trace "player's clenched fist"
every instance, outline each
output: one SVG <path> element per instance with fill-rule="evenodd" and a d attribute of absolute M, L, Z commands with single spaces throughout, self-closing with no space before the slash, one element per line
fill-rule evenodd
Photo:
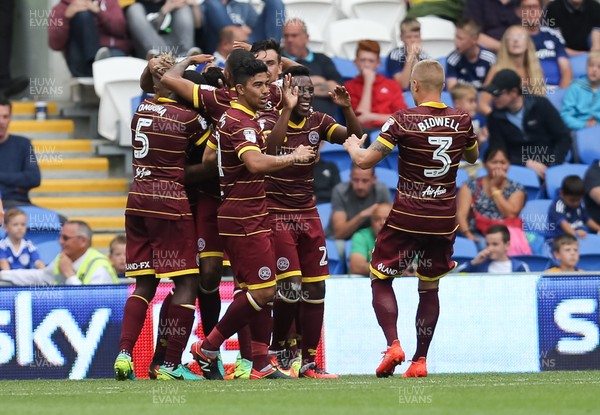
<path fill-rule="evenodd" d="M 292 152 L 294 163 L 305 163 L 309 161 L 315 157 L 315 151 L 312 147 L 308 146 L 300 145 Z"/>

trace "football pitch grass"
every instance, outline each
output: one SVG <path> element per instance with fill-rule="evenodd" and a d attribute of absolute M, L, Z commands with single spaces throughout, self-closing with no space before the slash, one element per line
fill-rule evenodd
<path fill-rule="evenodd" d="M 0 381 L 0 414 L 21 415 L 25 414 L 66 415 L 203 414 L 209 415 L 250 414 L 272 415 L 301 414 L 327 415 L 332 414 L 458 414 L 462 415 L 481 414 L 597 414 L 600 409 L 600 371 L 582 371 L 578 372 L 549 372 L 530 374 L 481 374 L 437 375 L 419 379 L 404 379 L 397 375 L 386 379 L 378 379 L 374 376 L 345 376 L 337 380 L 248 381 L 250 380 L 189 382 L 144 380 L 121 382 L 110 380 L 91 380 L 79 381 L 57 380 Z"/>

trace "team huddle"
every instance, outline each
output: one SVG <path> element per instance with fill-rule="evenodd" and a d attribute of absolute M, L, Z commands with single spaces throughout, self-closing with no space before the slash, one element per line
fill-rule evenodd
<path fill-rule="evenodd" d="M 341 110 L 347 123 L 344 127 L 329 115 L 311 110 L 314 90 L 308 69 L 282 57 L 276 41 L 262 41 L 233 50 L 222 71 L 210 65 L 212 55 L 195 55 L 176 63 L 167 55 L 150 60 L 140 82 L 144 90 L 155 95 L 140 104 L 131 122 L 134 175 L 126 206 L 127 276 L 136 278 L 136 288 L 125 304 L 119 351 L 114 367 L 117 380 L 135 379 L 131 355 L 161 278 L 172 278 L 174 287 L 161 306 L 155 350 L 148 374 L 152 379 L 187 380 L 238 378 L 263 379 L 336 378 L 314 362 L 324 320 L 325 280 L 329 278 L 325 238 L 313 196 L 313 169 L 321 140 L 343 145 L 356 165 L 363 169 L 372 168 L 398 145 L 400 152 L 398 189 L 393 209 L 378 237 L 371 264 L 373 307 L 389 346 L 376 373 L 379 377 L 390 376 L 405 358 L 396 329 L 398 311 L 391 278 L 402 274 L 404 261 L 416 249 L 425 255 L 418 270 L 420 299 L 417 315 L 417 350 L 404 376 L 427 376 L 425 360 L 439 313 L 438 280 L 457 265 L 450 260 L 456 229 L 455 177 L 461 157 L 473 163 L 479 154 L 469 115 L 439 102 L 445 76 L 438 62 L 426 60 L 415 65 L 410 87 L 418 107 L 397 112 L 383 125 L 379 137 L 367 148 L 361 148 L 366 138 L 353 111 L 348 91 L 338 85 L 329 97 Z M 190 351 L 203 373 L 200 377 L 180 362 L 192 331 L 197 298 L 205 338 L 193 344 Z M 236 286 L 233 301 L 221 318 L 219 288 L 225 259 L 230 263 Z M 222 344 L 237 332 L 241 350 L 233 372 L 225 374 L 219 351 Z M 202 73 L 185 69 L 193 65 L 206 65 Z M 160 261 L 176 253 L 178 261 Z"/>

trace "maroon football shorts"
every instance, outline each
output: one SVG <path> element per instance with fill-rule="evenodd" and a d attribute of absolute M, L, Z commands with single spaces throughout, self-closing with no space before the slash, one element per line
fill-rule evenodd
<path fill-rule="evenodd" d="M 424 281 L 435 281 L 446 275 L 450 271 L 456 267 L 456 262 L 451 260 L 456 232 L 446 235 L 419 234 L 402 231 L 389 227 L 386 223 L 377 236 L 370 266 L 371 273 L 378 278 L 383 279 L 398 276 L 414 261 L 416 262 L 417 276 Z"/>
<path fill-rule="evenodd" d="M 125 215 L 126 245 L 126 277 L 132 277 L 152 275 L 158 278 L 167 278 L 199 273 L 196 263 L 197 247 L 195 234 L 192 221 L 188 220 L 177 221 L 139 216 Z"/>
<path fill-rule="evenodd" d="M 329 278 L 329 270 L 327 262 L 327 254 L 324 234 L 320 220 L 315 214 L 279 213 L 270 213 L 271 226 L 273 230 L 277 271 L 277 281 L 294 276 L 302 276 L 302 282 L 306 283 L 322 281 Z"/>
<path fill-rule="evenodd" d="M 272 231 L 267 232 L 263 232 L 248 236 L 226 236 L 222 237 L 224 242 L 225 249 L 229 258 L 234 276 L 241 286 L 249 290 L 253 290 L 270 287 L 276 285 L 275 264 L 275 254 L 273 246 Z"/>
<path fill-rule="evenodd" d="M 224 250 L 222 237 L 219 235 L 217 221 L 217 211 L 220 201 L 211 197 L 204 197 L 200 196 L 195 205 L 192 207 L 194 215 L 198 254 L 200 259 L 207 257 L 223 257 Z"/>

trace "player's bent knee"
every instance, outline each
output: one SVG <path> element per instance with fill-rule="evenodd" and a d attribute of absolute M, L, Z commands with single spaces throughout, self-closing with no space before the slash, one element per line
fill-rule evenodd
<path fill-rule="evenodd" d="M 298 302 L 301 298 L 301 294 L 302 284 L 300 278 L 289 278 L 277 282 L 277 287 L 276 298 L 289 303 L 294 303 Z"/>
<path fill-rule="evenodd" d="M 302 284 L 302 297 L 303 301 L 308 300 L 318 300 L 320 301 L 325 298 L 325 292 L 326 290 L 325 285 L 325 281 L 317 281 L 319 282 L 305 283 Z"/>
<path fill-rule="evenodd" d="M 418 287 L 419 290 L 428 290 L 437 289 L 439 286 L 439 280 L 431 281 L 419 280 Z"/>
<path fill-rule="evenodd" d="M 274 285 L 270 287 L 262 288 L 256 290 L 252 290 L 248 291 L 249 294 L 256 303 L 261 307 L 265 306 L 267 304 L 272 302 L 275 296 L 276 289 Z"/>
<path fill-rule="evenodd" d="M 136 278 L 136 285 L 133 293 L 131 294 L 141 297 L 145 299 L 149 302 L 153 299 L 156 292 L 157 287 L 160 281 L 161 280 L 152 276 L 145 276 Z"/>

